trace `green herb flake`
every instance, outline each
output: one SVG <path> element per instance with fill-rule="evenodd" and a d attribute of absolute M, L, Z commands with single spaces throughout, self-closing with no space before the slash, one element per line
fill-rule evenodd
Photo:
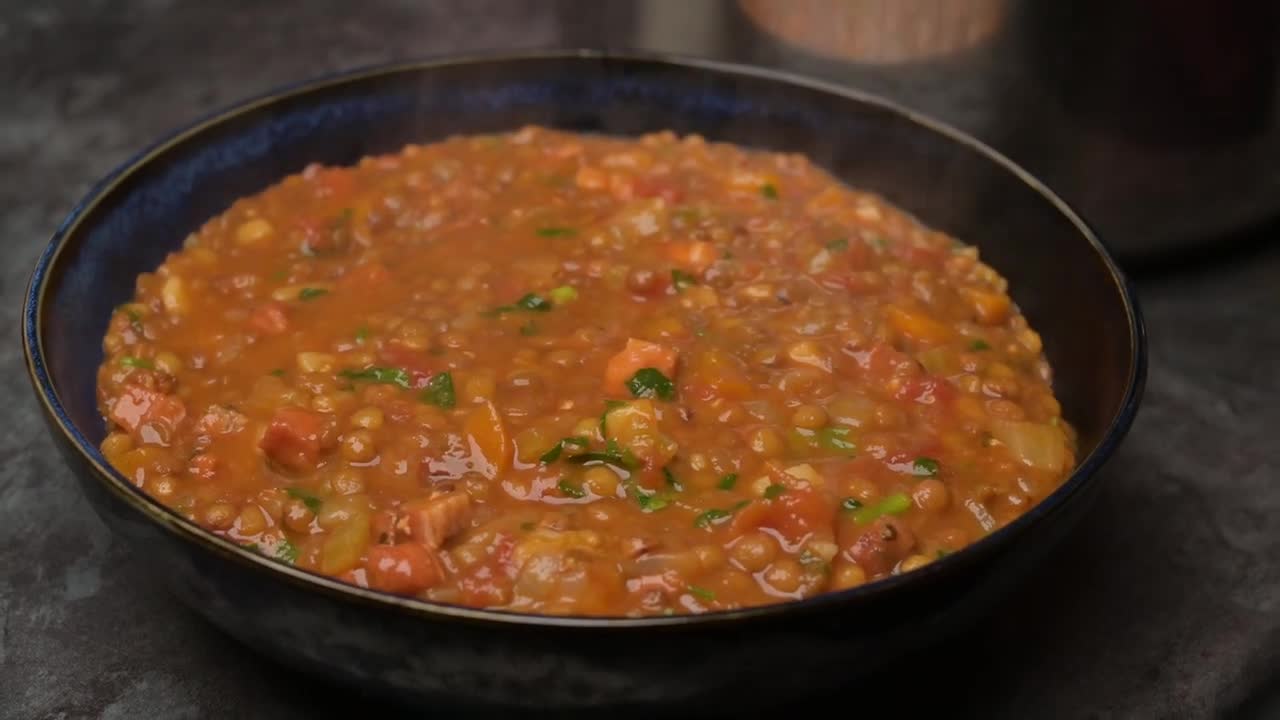
<path fill-rule="evenodd" d="M 386 384 L 393 384 L 406 389 L 411 387 L 411 378 L 405 370 L 399 368 L 375 366 L 359 370 L 346 369 L 339 372 L 339 376 L 352 381 L 359 381 Z"/>
<path fill-rule="evenodd" d="M 675 395 L 674 383 L 659 370 L 651 367 L 646 367 L 638 370 L 626 384 L 634 397 L 639 398 L 658 398 L 664 400 L 672 400 Z"/>
<path fill-rule="evenodd" d="M 842 426 L 830 426 L 819 431 L 816 435 L 819 444 L 823 447 L 846 454 L 852 454 L 856 452 L 858 446 L 848 439 L 852 429 Z"/>
<path fill-rule="evenodd" d="M 950 554 L 950 551 L 946 549 L 940 548 L 935 553 L 937 559 L 941 559 L 945 557 Z"/>
<path fill-rule="evenodd" d="M 368 339 L 370 332 L 368 326 L 360 326 L 355 333 L 355 342 L 358 344 L 364 344 Z"/>
<path fill-rule="evenodd" d="M 563 305 L 577 300 L 579 296 L 578 290 L 574 287 L 569 285 L 565 285 L 554 288 L 547 292 L 552 302 L 557 305 Z"/>
<path fill-rule="evenodd" d="M 940 463 L 935 459 L 927 457 L 919 457 L 914 460 L 912 466 L 913 475 L 920 477 L 935 477 L 938 473 L 940 469 Z"/>
<path fill-rule="evenodd" d="M 552 306 L 550 302 L 535 293 L 530 293 L 525 295 L 515 302 L 516 306 L 522 309 L 537 312 L 545 312 L 550 310 Z"/>
<path fill-rule="evenodd" d="M 694 521 L 694 526 L 698 528 L 707 529 L 713 525 L 718 524 L 731 517 L 738 511 L 750 504 L 750 500 L 743 500 L 736 504 L 731 509 L 721 509 L 715 508 L 705 511 L 697 516 Z"/>
<path fill-rule="evenodd" d="M 847 238 L 838 238 L 827 243 L 826 247 L 829 251 L 836 252 L 841 252 L 847 250 L 849 247 L 849 242 Z"/>
<path fill-rule="evenodd" d="M 298 299 L 304 301 L 309 301 L 325 295 L 329 294 L 328 290 L 322 288 L 304 287 L 298 293 Z"/>
<path fill-rule="evenodd" d="M 567 446 L 582 448 L 588 447 L 589 443 L 587 437 L 577 436 L 570 436 L 560 440 L 549 450 L 539 458 L 539 462 L 543 464 L 550 464 L 558 460 Z"/>
<path fill-rule="evenodd" d="M 628 493 L 638 504 L 642 512 L 650 513 L 658 511 L 668 506 L 670 499 L 663 495 L 656 493 L 647 491 L 634 484 L 629 484 Z"/>
<path fill-rule="evenodd" d="M 840 506 L 842 510 L 849 511 L 851 512 L 859 509 L 863 507 L 863 503 L 855 498 L 847 497 L 841 501 Z"/>
<path fill-rule="evenodd" d="M 768 485 L 763 494 L 764 498 L 771 500 L 776 498 L 784 493 L 788 489 L 784 484 L 774 484 Z"/>
<path fill-rule="evenodd" d="M 296 487 L 291 487 L 286 489 L 287 495 L 303 502 L 305 506 L 313 512 L 318 512 L 322 505 L 322 500 L 317 496 L 304 489 Z"/>
<path fill-rule="evenodd" d="M 669 466 L 663 466 L 662 471 L 667 485 L 678 492 L 683 490 L 683 486 Z"/>
<path fill-rule="evenodd" d="M 630 450 L 621 447 L 611 439 L 606 442 L 606 448 L 602 451 L 586 452 L 573 456 L 572 460 L 579 463 L 599 462 L 630 470 L 637 468 L 640 464 L 638 460 Z"/>
<path fill-rule="evenodd" d="M 432 377 L 420 395 L 420 399 L 423 403 L 434 405 L 443 409 L 453 409 L 456 405 L 456 395 L 453 380 L 450 372 L 442 372 Z"/>
<path fill-rule="evenodd" d="M 288 271 L 282 269 L 272 272 L 269 277 L 269 280 L 273 282 L 284 282 L 288 277 Z"/>
<path fill-rule="evenodd" d="M 872 246 L 879 250 L 885 250 L 888 246 L 888 240 L 882 236 L 878 235 L 870 235 L 867 239 Z"/>
<path fill-rule="evenodd" d="M 538 334 L 538 327 L 533 321 L 529 321 L 520 327 L 519 331 L 522 336 L 529 337 L 534 336 Z"/>
<path fill-rule="evenodd" d="M 990 350 L 991 346 L 985 341 L 981 339 L 976 339 L 969 344 L 970 350 L 976 352 Z"/>
<path fill-rule="evenodd" d="M 696 278 L 691 274 L 679 269 L 673 269 L 671 272 L 673 287 L 678 291 L 682 291 L 697 284 Z"/>
<path fill-rule="evenodd" d="M 911 506 L 911 498 L 902 492 L 887 497 L 875 505 L 863 507 L 854 512 L 853 520 L 860 524 L 867 524 L 884 515 L 897 515 L 907 511 Z"/>
<path fill-rule="evenodd" d="M 535 522 L 529 521 L 525 521 L 519 524 L 520 529 L 525 532 L 530 532 L 534 530 L 536 526 Z"/>
<path fill-rule="evenodd" d="M 283 377 L 286 373 L 285 368 L 275 368 L 269 372 L 269 375 L 276 377 Z"/>
<path fill-rule="evenodd" d="M 280 560 L 292 565 L 296 562 L 300 551 L 288 540 L 284 539 L 275 547 L 275 557 Z"/>
<path fill-rule="evenodd" d="M 704 601 L 714 601 L 716 597 L 714 592 L 708 589 L 694 585 L 688 585 L 687 590 L 690 594 Z"/>
<path fill-rule="evenodd" d="M 772 200 L 778 199 L 779 193 L 776 187 L 772 184 L 766 183 L 760 187 L 760 192 L 763 197 Z"/>
<path fill-rule="evenodd" d="M 738 480 L 738 475 L 735 473 L 729 473 L 720 478 L 717 483 L 717 487 L 724 490 L 729 490 L 733 488 Z"/>
<path fill-rule="evenodd" d="M 567 478 L 560 480 L 557 486 L 561 493 L 568 497 L 578 499 L 584 498 L 587 494 L 584 489 L 571 483 Z"/>
<path fill-rule="evenodd" d="M 151 360 L 146 359 L 133 356 L 122 356 L 119 361 L 120 365 L 125 367 L 150 370 L 155 368 Z"/>
<path fill-rule="evenodd" d="M 550 226 L 537 228 L 535 232 L 540 237 L 552 238 L 553 237 L 565 237 L 572 236 L 577 234 L 577 230 L 571 227 Z"/>

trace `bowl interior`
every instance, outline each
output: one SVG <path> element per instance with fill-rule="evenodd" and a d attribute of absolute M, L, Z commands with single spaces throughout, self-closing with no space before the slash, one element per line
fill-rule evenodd
<path fill-rule="evenodd" d="M 130 299 L 137 273 L 151 270 L 193 230 L 241 196 L 255 193 L 312 162 L 340 164 L 451 134 L 506 130 L 533 122 L 573 130 L 628 134 L 667 129 L 750 146 L 803 153 L 848 183 L 877 192 L 930 225 L 980 247 L 983 257 L 1010 280 L 1011 295 L 1043 337 L 1066 418 L 1079 429 L 1082 458 L 1099 448 L 1114 425 L 1127 425 L 1140 381 L 1140 327 L 1120 276 L 1087 229 L 1049 193 L 977 144 L 874 99 L 813 84 L 784 82 L 769 72 L 732 70 L 710 63 L 673 63 L 659 60 L 549 55 L 458 63 L 418 64 L 348 75 L 255 102 L 181 132 L 101 184 L 67 222 L 37 271 L 27 310 L 37 376 L 48 379 L 77 439 L 96 446 L 105 432 L 96 403 L 96 369 L 102 358 L 101 341 L 113 306 Z"/>

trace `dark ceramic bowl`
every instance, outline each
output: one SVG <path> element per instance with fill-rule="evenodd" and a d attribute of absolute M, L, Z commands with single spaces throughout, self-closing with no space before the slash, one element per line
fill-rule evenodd
<path fill-rule="evenodd" d="M 855 91 L 762 70 L 649 56 L 562 52 L 410 63 L 361 71 L 275 92 L 207 118 L 150 148 L 99 183 L 60 227 L 35 268 L 24 306 L 23 338 L 32 381 L 51 431 L 97 511 L 184 602 L 249 645 L 305 669 L 362 687 L 367 692 L 414 702 L 545 708 L 746 707 L 847 683 L 976 619 L 1064 536 L 1095 494 L 1095 473 L 1120 442 L 1135 416 L 1145 376 L 1145 341 L 1138 311 L 1124 278 L 1085 222 L 1040 183 L 986 147 L 933 121 Z M 1062 487 L 1021 518 L 971 546 L 913 573 L 799 602 L 702 616 L 632 619 L 542 617 L 437 605 L 364 590 L 282 565 L 219 539 L 149 499 L 110 467 L 97 449 L 105 428 L 95 402 L 95 373 L 111 308 L 132 296 L 135 276 L 154 267 L 206 218 L 311 162 L 340 163 L 457 133 L 511 129 L 525 123 L 622 134 L 669 129 L 752 146 L 805 153 L 851 184 L 871 189 L 937 227 L 979 246 L 986 260 L 1010 279 L 1013 297 L 1042 334 L 1067 419 L 1080 430 L 1080 467 Z"/>

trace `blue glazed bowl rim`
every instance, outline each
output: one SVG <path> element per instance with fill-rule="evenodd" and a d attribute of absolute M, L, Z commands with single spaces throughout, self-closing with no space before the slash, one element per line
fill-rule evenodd
<path fill-rule="evenodd" d="M 34 267 L 25 293 L 22 320 L 22 341 L 29 378 L 48 418 L 109 491 L 182 540 L 317 591 L 387 609 L 470 622 L 594 629 L 646 628 L 734 623 L 830 609 L 834 604 L 849 605 L 928 582 L 930 577 L 954 570 L 982 552 L 998 549 L 1059 509 L 1084 488 L 1124 439 L 1137 415 L 1146 383 L 1147 341 L 1143 317 L 1131 284 L 1089 224 L 1066 202 L 1026 170 L 982 142 L 945 123 L 865 91 L 784 71 L 684 55 L 636 50 L 544 49 L 538 50 L 481 52 L 374 64 L 284 85 L 218 109 L 174 130 L 132 156 L 93 185 L 58 226 Z M 1097 447 L 1086 456 L 1062 485 L 1020 517 L 966 547 L 915 571 L 801 600 L 701 614 L 635 618 L 539 615 L 503 610 L 472 608 L 399 596 L 363 588 L 280 563 L 212 534 L 152 499 L 116 471 L 68 417 L 47 370 L 40 331 L 46 288 L 61 251 L 80 228 L 80 222 L 130 175 L 170 149 L 198 138 L 204 130 L 278 101 L 345 84 L 401 73 L 472 64 L 503 64 L 555 59 L 659 65 L 674 70 L 743 77 L 806 88 L 890 112 L 919 128 L 978 153 L 1032 189 L 1068 219 L 1101 258 L 1121 294 L 1130 338 L 1129 365 L 1122 401 Z"/>

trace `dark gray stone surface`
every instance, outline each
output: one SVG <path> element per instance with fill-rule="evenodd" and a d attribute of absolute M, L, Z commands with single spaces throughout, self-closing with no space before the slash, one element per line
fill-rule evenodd
<path fill-rule="evenodd" d="M 145 559 L 113 539 L 85 504 L 45 434 L 24 372 L 17 335 L 20 299 L 30 270 L 48 235 L 90 183 L 158 134 L 209 110 L 276 85 L 352 65 L 473 48 L 604 42 L 745 56 L 753 54 L 698 17 L 696 0 L 645 5 L 479 1 L 426 4 L 391 0 L 372 2 L 175 3 L 164 0 L 47 3 L 25 0 L 0 7 L 0 238 L 8 257 L 0 270 L 0 317 L 9 341 L 0 348 L 0 402 L 7 420 L 0 451 L 0 719 L 97 718 L 311 717 L 360 707 L 356 699 L 252 655 L 170 599 Z M 1280 445 L 1273 436 L 1280 419 L 1279 246 L 1260 238 L 1178 264 L 1133 267 L 1148 320 L 1152 357 L 1146 404 L 1129 439 L 1107 468 L 1097 507 L 1070 540 L 990 621 L 914 663 L 910 682 L 879 689 L 911 711 L 947 710 L 952 716 L 1100 718 L 1280 717 Z M 877 88 L 982 133 L 985 92 L 884 80 Z M 866 699 L 853 695 L 836 699 L 851 713 Z"/>

